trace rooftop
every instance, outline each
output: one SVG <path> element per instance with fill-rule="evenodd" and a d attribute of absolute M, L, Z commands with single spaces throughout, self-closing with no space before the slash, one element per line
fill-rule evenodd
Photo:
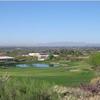
<path fill-rule="evenodd" d="M 0 56 L 0 59 L 14 59 L 14 57 L 4 56 Z"/>

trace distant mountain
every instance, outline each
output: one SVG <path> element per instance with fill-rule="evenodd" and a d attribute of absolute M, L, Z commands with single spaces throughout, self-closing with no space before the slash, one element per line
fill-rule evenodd
<path fill-rule="evenodd" d="M 96 47 L 100 47 L 100 44 L 95 43 L 91 43 L 77 42 L 54 42 L 50 43 L 45 43 L 35 44 L 35 46 L 49 46 L 52 47 L 50 46 L 56 47 L 54 46 L 61 47 L 93 47 L 91 46 Z"/>
<path fill-rule="evenodd" d="M 78 42 L 52 42 L 50 43 L 35 43 L 31 44 L 33 43 L 30 44 L 26 43 L 28 44 L 23 44 L 17 45 L 19 44 L 13 45 L 15 44 L 11 45 L 0 45 L 0 47 L 100 47 L 100 43 L 92 43 Z"/>

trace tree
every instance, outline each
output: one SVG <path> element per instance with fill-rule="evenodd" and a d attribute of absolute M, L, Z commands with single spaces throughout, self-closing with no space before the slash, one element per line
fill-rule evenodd
<path fill-rule="evenodd" d="M 96 52 L 98 53 L 91 54 L 91 56 L 89 58 L 89 64 L 90 62 L 91 66 L 92 64 L 94 69 L 98 69 L 100 66 L 100 52 Z"/>
<path fill-rule="evenodd" d="M 48 57 L 49 60 L 52 60 L 54 58 L 53 54 L 50 53 Z"/>
<path fill-rule="evenodd" d="M 25 56 L 18 56 L 14 59 L 16 59 L 16 61 L 21 62 L 23 61 L 28 62 L 36 61 L 37 59 L 37 57 Z"/>

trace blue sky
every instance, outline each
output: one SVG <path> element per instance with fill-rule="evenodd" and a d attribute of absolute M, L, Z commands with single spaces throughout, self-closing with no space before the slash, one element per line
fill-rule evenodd
<path fill-rule="evenodd" d="M 69 41 L 74 42 L 85 42 L 96 43 L 100 43 L 100 2 L 0 2 L 0 45 L 4 46 L 5 45 L 9 46 L 12 45 L 32 45 L 36 43 L 40 43 L 57 42 Z"/>

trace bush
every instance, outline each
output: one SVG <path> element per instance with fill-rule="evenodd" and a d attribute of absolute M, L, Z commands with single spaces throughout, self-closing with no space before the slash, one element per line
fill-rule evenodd
<path fill-rule="evenodd" d="M 82 89 L 88 92 L 92 95 L 94 96 L 95 95 L 99 95 L 100 91 L 100 77 L 96 77 L 98 78 L 93 78 L 90 82 L 90 84 L 85 85 L 87 84 L 81 84 L 81 89 Z"/>
<path fill-rule="evenodd" d="M 45 81 L 41 81 L 32 79 L 33 78 L 28 78 L 24 77 L 20 79 L 21 78 L 17 79 L 19 78 L 9 78 L 8 80 L 8 75 L 5 75 L 1 77 L 0 80 L 0 100 L 56 100 L 57 96 L 56 98 L 56 94 L 53 93 L 52 88 L 51 89 L 52 84 L 50 84 Z"/>
<path fill-rule="evenodd" d="M 99 69 L 100 65 L 100 53 L 99 52 L 97 53 L 92 54 L 89 58 L 89 62 L 93 67 L 95 69 Z"/>
<path fill-rule="evenodd" d="M 95 77 L 97 78 L 93 78 L 90 82 L 91 86 L 92 85 L 100 84 L 100 77 Z"/>

